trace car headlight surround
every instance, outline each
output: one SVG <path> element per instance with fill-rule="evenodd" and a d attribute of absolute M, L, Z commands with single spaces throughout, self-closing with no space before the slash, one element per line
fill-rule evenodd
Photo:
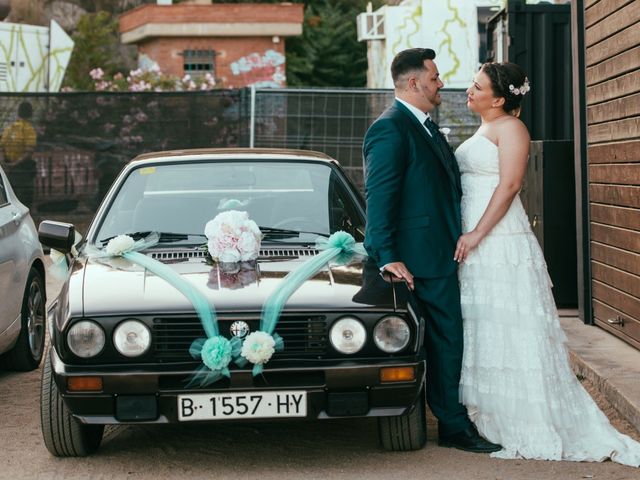
<path fill-rule="evenodd" d="M 67 344 L 72 353 L 78 357 L 83 358 L 91 358 L 97 356 L 103 351 L 106 341 L 106 336 L 103 328 L 97 322 L 90 320 L 80 320 L 72 325 L 68 330 L 66 338 Z"/>
<path fill-rule="evenodd" d="M 124 356 L 129 357 L 135 357 L 140 356 L 147 352 L 151 344 L 151 333 L 149 328 L 142 321 L 135 319 L 127 319 L 118 324 L 113 333 L 113 342 L 117 351 Z"/>
<path fill-rule="evenodd" d="M 358 318 L 351 316 L 339 318 L 332 326 L 329 333 L 330 341 L 334 349 L 339 352 L 345 354 L 354 354 L 361 350 L 365 344 L 367 339 L 367 335 L 366 328 Z"/>
<path fill-rule="evenodd" d="M 396 353 L 402 350 L 408 345 L 411 338 L 411 331 L 406 320 L 398 316 L 392 315 L 381 318 L 374 328 L 373 335 L 374 342 L 379 349 L 386 353 Z"/>

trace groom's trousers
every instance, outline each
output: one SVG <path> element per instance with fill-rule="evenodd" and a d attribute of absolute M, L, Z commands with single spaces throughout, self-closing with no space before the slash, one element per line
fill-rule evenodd
<path fill-rule="evenodd" d="M 439 435 L 450 435 L 466 429 L 470 424 L 466 408 L 459 402 L 459 387 L 463 348 L 462 316 L 460 302 L 460 294 L 457 273 L 449 276 L 437 278 L 414 278 L 415 289 L 413 293 L 421 304 L 425 317 L 426 324 L 425 335 L 425 345 L 427 362 L 426 377 L 426 390 L 429 407 L 438 420 Z"/>

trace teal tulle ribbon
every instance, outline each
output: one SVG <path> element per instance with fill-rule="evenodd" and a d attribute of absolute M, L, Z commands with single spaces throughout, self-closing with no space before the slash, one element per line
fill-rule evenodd
<path fill-rule="evenodd" d="M 67 255 L 55 249 L 51 248 L 49 256 L 51 261 L 48 271 L 52 276 L 58 280 L 65 280 L 69 272 L 69 266 L 67 260 Z M 76 231 L 74 235 L 74 242 L 70 254 L 72 257 L 76 257 L 78 253 L 75 246 L 82 240 L 82 236 Z"/>
<path fill-rule="evenodd" d="M 367 256 L 366 251 L 361 243 L 357 243 L 351 234 L 343 231 L 337 231 L 328 238 L 321 237 L 316 240 L 316 246 L 321 252 L 304 263 L 284 277 L 272 295 L 269 296 L 263 306 L 260 324 L 260 330 L 273 336 L 276 343 L 276 351 L 281 350 L 284 346 L 282 339 L 277 334 L 273 334 L 284 306 L 293 293 L 306 281 L 322 270 L 326 264 L 332 261 L 337 264 L 347 263 L 355 255 Z M 260 374 L 263 370 L 263 364 L 254 364 L 253 371 L 254 376 Z"/>
<path fill-rule="evenodd" d="M 201 359 L 203 363 L 193 375 L 187 386 L 197 385 L 204 386 L 215 382 L 224 376 L 230 376 L 228 365 L 232 358 L 238 358 L 241 346 L 241 341 L 230 341 L 219 335 L 216 314 L 214 307 L 210 305 L 207 299 L 197 288 L 168 266 L 139 252 L 155 245 L 159 242 L 159 234 L 153 233 L 135 242 L 132 247 L 115 255 L 107 253 L 105 249 L 99 249 L 94 246 L 90 245 L 85 248 L 85 254 L 90 258 L 103 259 L 115 256 L 120 256 L 148 270 L 174 287 L 190 301 L 197 313 L 207 337 L 195 340 L 189 350 L 192 356 L 197 359 Z"/>

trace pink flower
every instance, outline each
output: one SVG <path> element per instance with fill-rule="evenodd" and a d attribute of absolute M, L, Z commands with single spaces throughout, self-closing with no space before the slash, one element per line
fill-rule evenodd
<path fill-rule="evenodd" d="M 93 80 L 100 80 L 104 76 L 104 72 L 100 67 L 92 69 L 89 73 L 90 75 Z"/>
<path fill-rule="evenodd" d="M 247 212 L 229 210 L 218 214 L 214 219 L 208 222 L 205 227 L 205 235 L 207 236 L 209 253 L 213 259 L 222 262 L 234 262 L 255 260 L 259 254 L 261 235 L 260 231 L 256 224 L 248 218 Z"/>

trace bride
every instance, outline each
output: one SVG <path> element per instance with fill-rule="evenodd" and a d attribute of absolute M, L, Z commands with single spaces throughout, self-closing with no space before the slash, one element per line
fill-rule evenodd
<path fill-rule="evenodd" d="M 542 252 L 533 234 L 518 195 L 526 169 L 530 138 L 525 125 L 517 118 L 523 96 L 529 91 L 529 84 L 521 67 L 510 63 L 487 63 L 482 66 L 468 90 L 468 107 L 480 115 L 482 122 L 477 132 L 457 149 L 456 156 L 460 168 L 463 193 L 461 208 L 463 233 L 457 244 L 455 258 L 460 264 L 459 275 L 464 326 L 464 349 L 460 388 L 461 400 L 480 433 L 489 440 L 502 445 L 503 449 L 491 456 L 506 458 L 588 461 L 610 460 L 635 467 L 640 466 L 640 444 L 615 430 L 571 371 L 564 345 L 565 337 L 560 325 Z"/>

